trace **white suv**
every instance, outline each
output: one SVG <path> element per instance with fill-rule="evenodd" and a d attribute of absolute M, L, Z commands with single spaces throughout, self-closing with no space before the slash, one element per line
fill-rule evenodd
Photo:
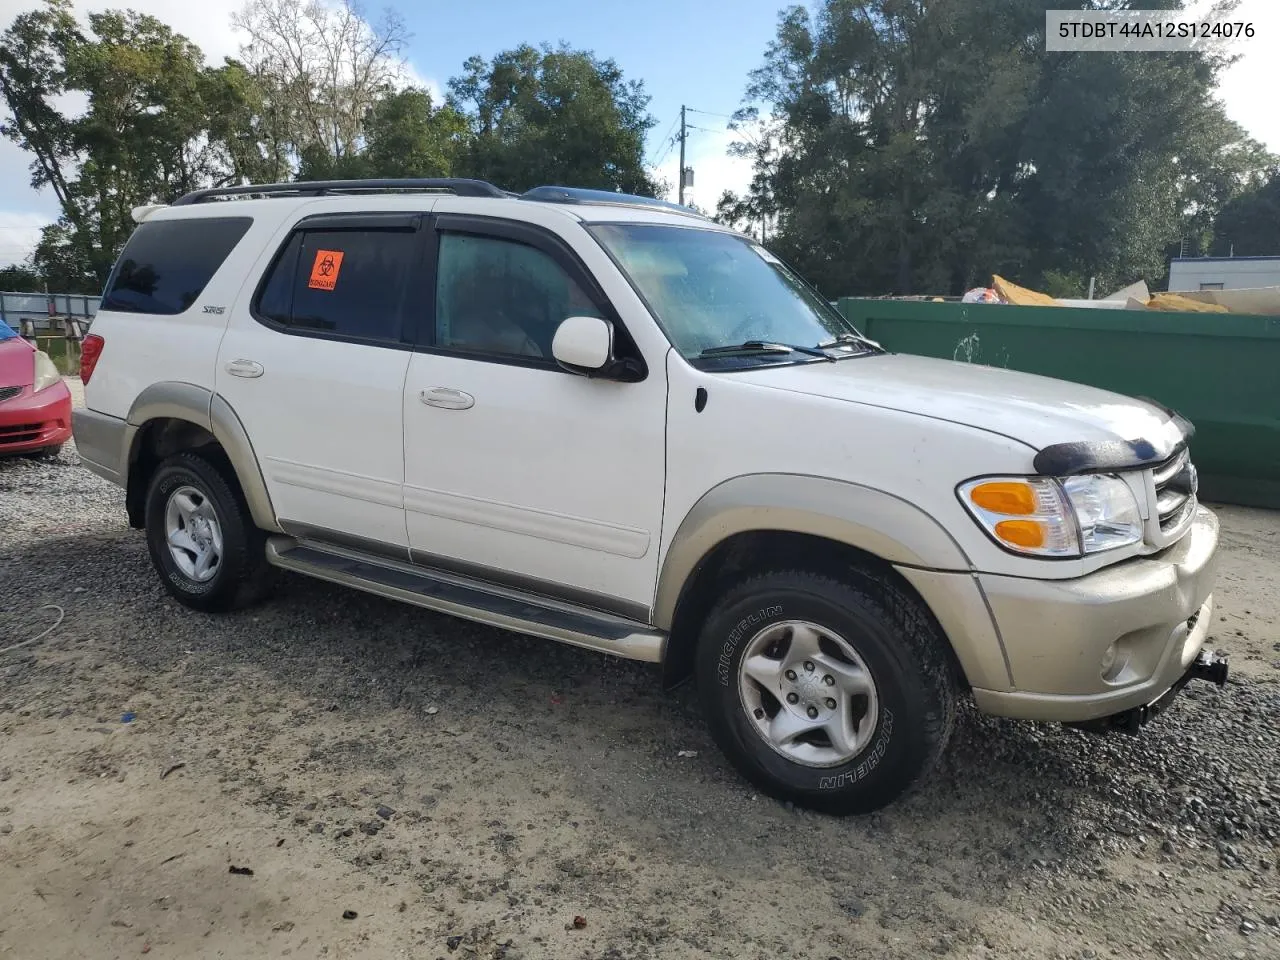
<path fill-rule="evenodd" d="M 152 559 L 171 595 L 197 610 L 230 610 L 262 595 L 277 567 L 486 623 L 660 665 L 668 685 L 695 677 L 713 736 L 738 769 L 767 793 L 830 812 L 871 811 L 920 780 L 944 748 L 962 694 L 993 715 L 1134 730 L 1194 677 L 1225 681 L 1226 664 L 1202 648 L 1211 620 L 1218 521 L 1197 503 L 1187 421 L 1152 403 L 1007 370 L 892 354 L 864 338 L 811 288 L 755 241 L 669 203 L 597 191 L 545 187 L 517 196 L 477 180 L 288 183 L 205 191 L 134 212 L 139 224 L 114 270 L 82 354 L 87 409 L 75 414 L 75 439 L 86 466 L 126 488 L 129 523 L 145 529 Z"/>

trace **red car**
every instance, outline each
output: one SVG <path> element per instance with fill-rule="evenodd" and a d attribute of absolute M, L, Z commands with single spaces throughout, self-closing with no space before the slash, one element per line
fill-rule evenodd
<path fill-rule="evenodd" d="M 48 355 L 33 346 L 0 321 L 0 456 L 11 454 L 54 453 L 70 438 L 72 402 L 70 392 Z"/>

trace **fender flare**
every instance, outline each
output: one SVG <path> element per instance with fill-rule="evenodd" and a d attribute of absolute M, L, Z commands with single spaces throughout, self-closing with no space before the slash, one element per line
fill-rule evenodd
<path fill-rule="evenodd" d="M 232 466 L 256 526 L 272 532 L 281 532 L 259 463 L 243 423 L 225 398 L 203 387 L 186 382 L 166 381 L 150 385 L 137 396 L 127 416 L 122 463 L 131 466 L 136 460 L 138 437 L 143 427 L 150 421 L 162 418 L 184 420 L 207 430 L 220 444 Z"/>
<path fill-rule="evenodd" d="M 682 520 L 663 558 L 655 596 L 654 624 L 663 630 L 671 630 L 680 598 L 707 556 L 732 535 L 756 531 L 779 531 L 812 535 L 854 547 L 894 565 L 969 573 L 970 560 L 950 533 L 932 516 L 900 496 L 868 486 L 807 475 L 771 473 L 742 475 L 723 482 L 704 494 Z"/>

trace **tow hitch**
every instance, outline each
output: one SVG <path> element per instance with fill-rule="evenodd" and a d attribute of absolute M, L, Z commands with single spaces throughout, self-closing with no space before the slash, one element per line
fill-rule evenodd
<path fill-rule="evenodd" d="M 1226 685 L 1228 674 L 1228 664 L 1226 658 L 1222 657 L 1211 651 L 1203 649 L 1191 666 L 1189 671 L 1191 679 L 1198 679 L 1208 681 L 1220 686 Z"/>
<path fill-rule="evenodd" d="M 1191 680 L 1204 680 L 1223 687 L 1227 681 L 1229 669 L 1227 659 L 1206 648 L 1201 651 L 1182 676 L 1168 690 L 1152 703 L 1130 709 L 1114 715 L 1093 720 L 1066 724 L 1071 727 L 1091 732 L 1120 732 L 1136 735 L 1142 726 L 1164 711 Z"/>

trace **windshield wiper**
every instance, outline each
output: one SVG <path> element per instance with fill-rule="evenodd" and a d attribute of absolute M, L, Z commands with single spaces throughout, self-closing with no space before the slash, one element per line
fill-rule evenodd
<path fill-rule="evenodd" d="M 830 360 L 834 359 L 822 349 L 760 340 L 749 340 L 739 344 L 714 347 L 702 350 L 699 356 L 703 358 L 737 354 L 770 354 L 801 353 Z"/>
<path fill-rule="evenodd" d="M 817 347 L 821 349 L 830 349 L 841 345 L 857 343 L 864 345 L 873 350 L 883 350 L 880 344 L 865 337 L 851 333 L 843 333 L 835 337 L 819 343 Z"/>

